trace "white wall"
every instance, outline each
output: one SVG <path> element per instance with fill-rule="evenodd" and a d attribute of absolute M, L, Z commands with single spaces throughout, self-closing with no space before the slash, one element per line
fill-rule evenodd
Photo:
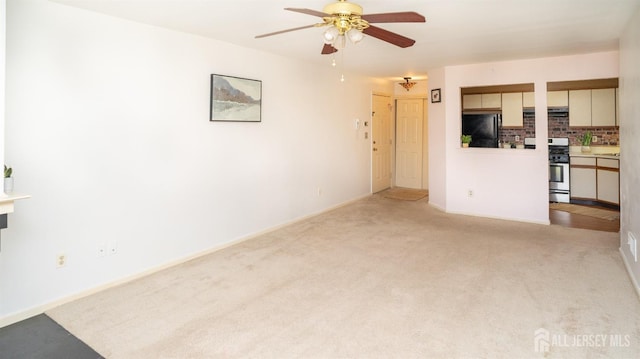
<path fill-rule="evenodd" d="M 620 119 L 621 167 L 620 171 L 621 197 L 621 238 L 620 248 L 631 275 L 634 280 L 636 289 L 640 295 L 640 264 L 636 262 L 630 252 L 627 242 L 629 232 L 633 233 L 636 239 L 640 240 L 640 190 L 640 168 L 638 160 L 640 156 L 640 147 L 637 140 L 640 136 L 640 68 L 637 64 L 640 64 L 640 10 L 639 8 L 626 27 L 620 42 L 620 97 L 619 101 L 620 111 Z"/>
<path fill-rule="evenodd" d="M 447 95 L 445 89 L 445 83 L 446 76 L 444 68 L 429 71 L 429 85 L 428 94 L 434 89 L 441 88 L 441 102 L 428 105 L 428 137 L 429 149 L 428 147 L 429 165 L 429 204 L 442 210 L 446 210 L 447 199 L 446 194 L 447 184 L 446 179 L 447 159 L 448 157 L 446 140 L 447 136 L 446 115 L 445 105 L 447 102 Z"/>
<path fill-rule="evenodd" d="M 444 128 L 431 128 L 432 145 L 437 147 L 429 151 L 434 154 L 443 153 L 446 157 L 446 170 L 442 171 L 442 163 L 437 165 L 440 170 L 430 169 L 431 195 L 434 195 L 434 183 L 439 191 L 445 190 L 446 200 L 439 194 L 431 200 L 449 212 L 549 224 L 548 209 L 548 180 L 546 90 L 546 82 L 618 77 L 618 52 L 606 52 L 581 55 L 445 67 L 443 80 L 440 69 L 429 74 L 431 88 L 443 87 L 443 98 L 444 114 L 440 106 L 431 106 L 430 123 L 445 123 Z M 460 145 L 461 121 L 461 102 L 460 87 L 514 84 L 534 83 L 536 100 L 536 150 L 515 150 L 474 148 L 462 149 Z M 468 197 L 468 190 L 473 190 L 473 197 Z"/>
<path fill-rule="evenodd" d="M 343 84 L 333 66 L 310 68 L 307 64 L 209 39 L 139 24 L 41 0 L 8 1 L 6 103 L 6 160 L 14 167 L 16 191 L 30 194 L 33 198 L 17 203 L 8 228 L 2 232 L 2 251 L 0 255 L 0 325 L 47 306 L 56 300 L 160 266 L 370 194 L 370 143 L 364 139 L 364 128 L 355 129 L 355 118 L 370 119 L 372 90 L 390 92 L 391 86 L 350 74 Z M 263 94 L 262 123 L 209 123 L 209 77 L 214 73 L 262 80 Z M 98 247 L 117 241 L 117 254 L 98 257 Z M 59 252 L 67 256 L 67 266 L 56 270 L 55 259 Z"/>

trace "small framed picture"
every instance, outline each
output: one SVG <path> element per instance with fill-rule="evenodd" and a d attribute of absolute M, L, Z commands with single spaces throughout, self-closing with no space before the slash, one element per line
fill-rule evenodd
<path fill-rule="evenodd" d="M 431 102 L 433 103 L 437 103 L 441 102 L 441 89 L 439 88 L 437 89 L 432 89 L 431 92 Z"/>
<path fill-rule="evenodd" d="M 211 76 L 210 113 L 210 121 L 256 122 L 261 122 L 262 81 L 223 75 L 213 74 Z"/>

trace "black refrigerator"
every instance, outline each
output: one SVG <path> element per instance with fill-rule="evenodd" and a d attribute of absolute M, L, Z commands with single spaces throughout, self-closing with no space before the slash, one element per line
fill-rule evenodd
<path fill-rule="evenodd" d="M 499 133 L 501 126 L 501 114 L 493 113 L 487 113 L 485 114 L 463 114 L 462 119 L 462 135 L 472 135 L 472 140 L 468 147 L 478 147 L 499 148 Z"/>

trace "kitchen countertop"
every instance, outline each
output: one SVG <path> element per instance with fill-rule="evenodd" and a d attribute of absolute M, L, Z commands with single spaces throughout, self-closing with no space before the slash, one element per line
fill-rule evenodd
<path fill-rule="evenodd" d="M 581 151 L 581 146 L 570 146 L 570 151 L 569 155 L 575 157 L 595 157 L 599 158 L 620 159 L 620 148 L 617 146 L 591 146 L 591 152 L 586 153 Z"/>
<path fill-rule="evenodd" d="M 576 152 L 570 152 L 569 156 L 574 157 L 586 157 L 603 158 L 616 159 L 620 159 L 620 154 L 600 154 Z"/>

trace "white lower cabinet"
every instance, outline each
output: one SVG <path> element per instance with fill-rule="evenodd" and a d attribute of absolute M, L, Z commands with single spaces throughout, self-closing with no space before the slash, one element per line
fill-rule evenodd
<path fill-rule="evenodd" d="M 571 168 L 570 181 L 570 190 L 572 198 L 587 199 L 597 199 L 597 178 L 596 169 L 580 168 Z"/>
<path fill-rule="evenodd" d="M 587 200 L 594 200 L 619 205 L 619 160 L 607 158 L 585 157 L 571 157 L 570 164 L 570 190 L 572 199 Z"/>
<path fill-rule="evenodd" d="M 590 199 L 595 200 L 597 197 L 597 181 L 596 158 L 590 157 L 571 157 L 570 162 L 570 188 L 571 198 L 580 199 Z"/>
<path fill-rule="evenodd" d="M 601 158 L 597 158 L 597 200 L 620 205 L 619 204 L 619 160 Z"/>
<path fill-rule="evenodd" d="M 597 172 L 597 179 L 598 183 L 597 194 L 597 199 L 601 201 L 617 204 L 619 204 L 619 172 L 615 171 L 598 169 Z"/>

